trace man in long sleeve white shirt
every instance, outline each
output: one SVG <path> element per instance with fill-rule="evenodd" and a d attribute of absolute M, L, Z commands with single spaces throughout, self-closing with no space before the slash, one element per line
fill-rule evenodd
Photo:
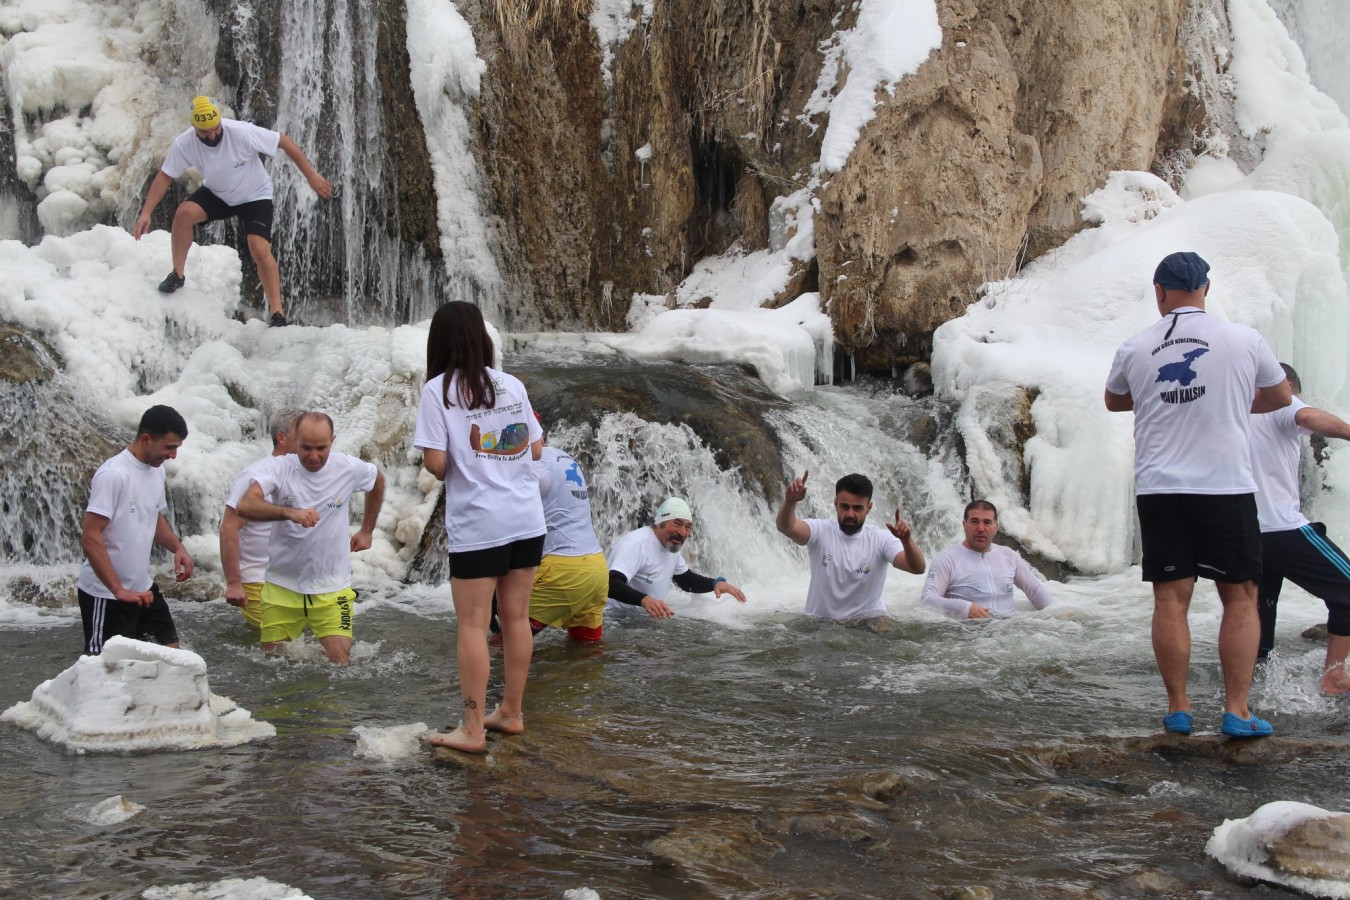
<path fill-rule="evenodd" d="M 1050 592 L 1034 571 L 1015 550 L 992 542 L 999 529 L 997 509 L 990 501 L 976 500 L 966 506 L 963 518 L 964 540 L 939 552 L 931 562 L 920 601 L 958 618 L 982 619 L 1014 613 L 1014 586 L 1021 589 L 1035 609 L 1044 609 L 1054 602 Z"/>

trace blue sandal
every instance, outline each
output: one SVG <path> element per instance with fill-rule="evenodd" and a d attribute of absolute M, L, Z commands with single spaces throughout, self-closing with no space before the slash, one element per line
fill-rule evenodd
<path fill-rule="evenodd" d="M 1246 738 L 1266 736 L 1273 734 L 1273 727 L 1271 723 L 1265 720 L 1258 718 L 1253 714 L 1249 719 L 1243 719 L 1230 712 L 1225 712 L 1222 723 L 1221 730 L 1224 735 L 1236 738 Z"/>
<path fill-rule="evenodd" d="M 1163 720 L 1165 731 L 1188 736 L 1192 731 L 1194 716 L 1188 711 L 1178 711 L 1167 714 Z"/>

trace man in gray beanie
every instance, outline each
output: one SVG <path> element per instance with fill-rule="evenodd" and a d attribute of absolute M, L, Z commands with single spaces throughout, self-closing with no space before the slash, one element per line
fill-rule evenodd
<path fill-rule="evenodd" d="M 1152 583 L 1154 598 L 1152 633 L 1155 656 L 1168 695 L 1169 711 L 1163 720 L 1165 731 L 1189 735 L 1194 719 L 1186 689 L 1191 645 L 1187 614 L 1198 575 L 1214 580 L 1224 609 L 1218 639 L 1225 686 L 1225 709 L 1221 729 L 1228 737 L 1245 738 L 1271 734 L 1272 726 L 1249 711 L 1248 696 L 1260 638 L 1256 586 L 1261 577 L 1261 545 L 1249 448 L 1249 414 L 1273 411 L 1291 403 L 1290 387 L 1274 354 L 1256 330 L 1205 314 L 1209 266 L 1197 253 L 1181 252 L 1166 256 L 1154 271 L 1153 289 L 1161 319 L 1125 341 L 1115 355 L 1106 384 L 1105 405 L 1109 411 L 1134 411 L 1136 501 L 1141 533 L 1143 579 Z"/>

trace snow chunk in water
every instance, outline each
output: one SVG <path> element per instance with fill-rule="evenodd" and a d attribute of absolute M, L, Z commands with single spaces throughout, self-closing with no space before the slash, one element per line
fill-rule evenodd
<path fill-rule="evenodd" d="M 31 701 L 17 703 L 0 715 L 0 721 L 10 722 L 75 751 L 131 751 L 223 747 L 275 736 L 275 726 L 257 720 L 230 700 L 210 693 L 205 661 L 195 653 L 117 636 L 108 641 L 101 656 L 82 656 L 70 668 L 34 689 Z"/>
<path fill-rule="evenodd" d="M 143 900 L 313 900 L 298 889 L 260 877 L 248 879 L 233 878 L 214 882 L 199 882 L 167 887 L 148 888 L 142 895 Z"/>
<path fill-rule="evenodd" d="M 75 817 L 95 825 L 111 825 L 126 821 L 145 809 L 142 805 L 126 800 L 119 794 L 96 804 L 80 806 L 70 811 Z"/>
<path fill-rule="evenodd" d="M 1227 820 L 1216 828 L 1206 847 L 1206 852 L 1234 874 L 1282 885 L 1320 897 L 1350 898 L 1350 881 L 1296 875 L 1275 867 L 1270 852 L 1271 847 L 1296 826 L 1308 821 L 1344 815 L 1307 804 L 1289 801 L 1267 803 L 1245 819 Z"/>

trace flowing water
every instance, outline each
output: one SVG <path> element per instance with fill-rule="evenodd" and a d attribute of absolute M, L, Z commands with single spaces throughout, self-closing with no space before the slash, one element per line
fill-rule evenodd
<path fill-rule="evenodd" d="M 610 413 L 589 424 L 559 423 L 549 437 L 586 460 L 602 541 L 610 543 L 657 493 L 684 492 L 696 511 L 690 560 L 745 587 L 749 604 L 674 596 L 677 618 L 610 617 L 601 646 L 579 648 L 552 631 L 538 639 L 527 700 L 528 733 L 494 741 L 488 761 L 466 765 L 437 765 L 425 751 L 390 761 L 357 758 L 355 726 L 450 725 L 458 691 L 452 656 L 457 631 L 447 586 L 368 578 L 361 588 L 353 666 L 330 669 L 310 642 L 282 660 L 263 657 L 236 612 L 218 601 L 174 603 L 185 645 L 207 658 L 212 688 L 278 728 L 275 740 L 218 751 L 75 756 L 11 726 L 0 726 L 0 834 L 9 849 L 0 865 L 0 896 L 133 897 L 146 887 L 261 875 L 319 898 L 432 896 L 551 897 L 586 886 L 606 897 L 943 897 L 964 886 L 986 886 L 1002 897 L 1158 896 L 1276 897 L 1276 889 L 1233 883 L 1203 853 L 1212 828 L 1276 799 L 1346 809 L 1343 706 L 1311 692 L 1323 650 L 1298 634 L 1324 617 L 1320 603 L 1294 590 L 1283 605 L 1279 657 L 1258 680 L 1253 707 L 1274 720 L 1279 734 L 1258 766 L 1148 745 L 1165 708 L 1148 638 L 1150 602 L 1136 572 L 1051 584 L 1059 603 L 1047 611 L 979 624 L 951 621 L 916 606 L 922 578 L 892 571 L 885 594 L 896 626 L 880 634 L 803 618 L 805 556 L 772 529 L 773 508 L 683 426 L 645 423 L 630 413 Z M 770 411 L 787 471 L 813 470 L 807 514 L 825 514 L 831 481 L 852 468 L 876 475 L 878 513 L 902 506 L 930 554 L 955 538 L 964 481 L 941 433 L 924 452 L 894 436 L 929 412 L 922 403 L 875 389 L 824 389 L 794 407 Z M 68 578 L 74 566 L 13 566 L 0 593 L 0 709 L 20 701 L 75 660 L 81 627 L 71 608 L 43 609 L 19 598 L 19 585 Z M 1205 587 L 1194 602 L 1193 694 L 1201 730 L 1214 732 L 1220 712 L 1216 596 Z M 121 825 L 90 825 L 81 811 L 117 793 L 147 809 Z"/>

